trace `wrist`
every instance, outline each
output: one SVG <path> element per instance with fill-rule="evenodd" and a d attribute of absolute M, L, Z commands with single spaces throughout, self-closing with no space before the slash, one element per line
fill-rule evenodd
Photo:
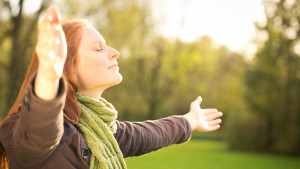
<path fill-rule="evenodd" d="M 46 75 L 39 71 L 38 70 L 37 75 L 35 80 L 35 84 L 34 87 L 35 93 L 40 99 L 47 100 L 51 100 L 55 98 L 57 94 L 59 86 L 59 78 L 50 78 Z"/>
<path fill-rule="evenodd" d="M 196 128 L 196 124 L 194 118 L 194 116 L 193 118 L 190 112 L 188 114 L 187 112 L 184 116 L 183 114 L 184 119 L 185 117 L 189 123 L 192 130 L 195 130 Z"/>
<path fill-rule="evenodd" d="M 54 70 L 49 69 L 42 67 L 44 66 L 39 66 L 37 73 L 37 78 L 38 78 L 43 81 L 50 83 L 57 83 L 61 77 L 57 76 L 57 75 Z"/>

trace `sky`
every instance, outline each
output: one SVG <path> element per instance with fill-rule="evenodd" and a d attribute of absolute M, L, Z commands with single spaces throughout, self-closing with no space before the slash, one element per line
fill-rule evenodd
<path fill-rule="evenodd" d="M 234 51 L 250 50 L 254 50 L 249 43 L 255 32 L 254 22 L 264 22 L 265 20 L 264 9 L 261 0 L 154 0 L 153 12 L 160 25 L 157 31 L 166 37 L 171 38 L 179 38 L 184 41 L 192 41 L 198 39 L 204 35 L 207 35 L 214 39 L 218 44 L 225 45 L 230 49 Z"/>
<path fill-rule="evenodd" d="M 170 39 L 177 38 L 189 42 L 200 38 L 205 35 L 209 36 L 218 44 L 225 45 L 230 49 L 234 51 L 244 51 L 250 53 L 254 53 L 256 49 L 250 42 L 255 33 L 254 22 L 264 22 L 265 20 L 264 9 L 261 0 L 152 0 L 153 4 L 152 6 L 153 12 L 157 26 L 157 32 Z M 25 0 L 25 7 L 28 11 L 37 9 L 42 1 L 40 0 Z M 16 2 L 18 0 L 11 0 Z"/>

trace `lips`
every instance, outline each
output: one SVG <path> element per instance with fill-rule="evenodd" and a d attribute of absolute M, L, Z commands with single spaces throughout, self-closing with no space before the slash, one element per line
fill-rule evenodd
<path fill-rule="evenodd" d="M 116 64 L 112 65 L 113 66 L 108 67 L 108 69 L 118 66 L 117 62 Z"/>

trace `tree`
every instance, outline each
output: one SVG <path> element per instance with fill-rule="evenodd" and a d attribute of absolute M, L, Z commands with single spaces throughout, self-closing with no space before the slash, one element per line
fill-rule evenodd
<path fill-rule="evenodd" d="M 291 1 L 285 0 L 279 1 L 264 1 L 265 10 L 267 19 L 266 24 L 262 26 L 257 24 L 258 31 L 263 32 L 268 35 L 268 39 L 264 42 L 255 57 L 251 66 L 247 72 L 246 79 L 246 83 L 249 88 L 246 97 L 247 102 L 251 111 L 251 121 L 247 120 L 244 124 L 240 124 L 240 129 L 244 129 L 243 133 L 252 136 L 245 139 L 239 148 L 243 148 L 250 147 L 250 149 L 260 151 L 270 151 L 288 154 L 300 154 L 300 106 L 299 102 L 300 98 L 300 55 L 299 51 L 300 39 L 300 31 L 299 27 L 300 19 L 300 12 L 299 8 L 300 0 Z M 239 139 L 243 136 L 248 137 L 240 132 L 237 132 L 242 135 L 236 138 Z"/>

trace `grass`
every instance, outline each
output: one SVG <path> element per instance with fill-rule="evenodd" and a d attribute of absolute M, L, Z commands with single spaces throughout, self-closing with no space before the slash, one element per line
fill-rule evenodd
<path fill-rule="evenodd" d="M 192 140 L 186 144 L 178 145 L 174 145 L 152 153 L 138 157 L 131 157 L 125 159 L 128 167 L 128 169 L 299 169 L 300 165 L 300 157 L 291 157 L 269 154 L 262 154 L 232 151 L 227 150 L 225 142 L 215 141 L 206 141 Z"/>

